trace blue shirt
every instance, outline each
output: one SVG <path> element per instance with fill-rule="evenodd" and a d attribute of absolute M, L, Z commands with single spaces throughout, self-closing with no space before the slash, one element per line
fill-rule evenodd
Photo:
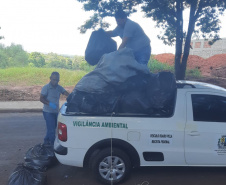
<path fill-rule="evenodd" d="M 150 46 L 150 40 L 146 34 L 145 34 L 143 30 L 139 24 L 135 22 L 130 20 L 131 19 L 127 19 L 125 24 L 124 28 L 118 26 L 113 30 L 112 35 L 113 37 L 120 36 L 123 40 L 123 38 L 128 37 L 129 39 L 126 45 L 127 48 L 129 48 L 133 49 L 134 52 L 138 51 L 142 48 L 147 47 L 145 46 Z"/>
<path fill-rule="evenodd" d="M 58 85 L 55 87 L 52 86 L 51 83 L 44 85 L 41 91 L 41 95 L 45 97 L 46 100 L 55 104 L 56 104 L 57 108 L 56 109 L 52 109 L 49 105 L 44 104 L 43 109 L 44 112 L 54 113 L 58 113 L 59 107 L 59 103 L 60 95 L 64 93 L 66 91 L 62 86 Z"/>

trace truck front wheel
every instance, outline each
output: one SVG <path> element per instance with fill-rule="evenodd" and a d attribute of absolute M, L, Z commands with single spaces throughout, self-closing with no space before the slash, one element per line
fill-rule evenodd
<path fill-rule="evenodd" d="M 121 182 L 126 179 L 129 175 L 131 170 L 131 162 L 128 155 L 124 152 L 121 150 L 117 148 L 106 148 L 102 150 L 95 156 L 95 157 L 92 164 L 92 169 L 95 176 L 96 177 L 102 182 L 106 184 L 115 184 Z"/>

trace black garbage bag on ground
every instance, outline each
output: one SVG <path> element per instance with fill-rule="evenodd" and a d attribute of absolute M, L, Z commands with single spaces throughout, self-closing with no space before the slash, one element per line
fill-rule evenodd
<path fill-rule="evenodd" d="M 132 50 L 127 48 L 126 48 L 104 55 L 98 63 L 97 67 L 91 72 L 86 75 L 78 82 L 73 91 L 67 98 L 67 112 L 80 112 L 97 114 L 112 113 L 117 104 L 118 100 L 123 93 L 138 87 L 143 81 L 150 73 L 147 66 L 139 64 L 135 59 Z"/>
<path fill-rule="evenodd" d="M 45 185 L 47 184 L 47 180 L 46 175 L 45 173 L 38 170 L 33 169 L 23 164 L 19 164 L 17 167 L 10 176 L 8 181 L 8 185 Z"/>
<path fill-rule="evenodd" d="M 100 29 L 96 31 L 93 31 L 91 35 L 87 46 L 85 52 L 85 60 L 91 65 L 96 65 L 100 59 L 104 54 L 112 52 L 117 50 L 117 43 L 112 39 L 106 33 L 103 29 Z"/>
<path fill-rule="evenodd" d="M 25 158 L 25 164 L 31 168 L 36 169 L 43 171 L 48 170 L 46 169 L 54 165 L 57 161 L 56 156 L 55 158 L 54 150 L 52 146 L 48 145 L 36 144 L 38 145 L 36 145 L 28 150 L 25 155 L 24 160 Z"/>

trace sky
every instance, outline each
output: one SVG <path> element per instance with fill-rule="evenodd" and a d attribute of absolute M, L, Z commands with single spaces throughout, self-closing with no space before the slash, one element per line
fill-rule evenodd
<path fill-rule="evenodd" d="M 35 51 L 43 53 L 49 53 L 51 52 L 59 54 L 84 56 L 85 50 L 92 30 L 87 31 L 86 34 L 81 34 L 78 28 L 80 26 L 88 19 L 91 14 L 90 12 L 85 12 L 82 7 L 82 3 L 80 3 L 76 0 L 0 0 L 0 36 L 4 36 L 4 39 L 0 40 L 0 44 L 7 46 L 11 45 L 11 43 L 22 45 L 25 51 L 29 52 L 33 52 Z M 150 39 L 151 40 L 152 54 L 169 53 L 174 53 L 175 46 L 171 47 L 164 45 L 162 41 L 157 38 L 158 33 L 162 30 L 155 28 L 155 23 L 149 18 L 144 18 L 144 13 L 136 13 L 129 17 L 132 20 L 140 24 L 143 29 Z M 224 17 L 222 17 L 222 28 L 220 32 L 220 37 L 226 37 L 226 21 Z M 108 30 L 113 30 L 116 26 L 115 18 L 109 18 L 108 20 L 111 26 Z M 115 38 L 119 46 L 121 40 L 120 38 Z M 189 18 L 185 19 L 185 26 Z"/>

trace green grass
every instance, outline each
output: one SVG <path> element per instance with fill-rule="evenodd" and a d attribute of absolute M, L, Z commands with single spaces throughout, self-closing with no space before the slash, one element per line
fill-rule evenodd
<path fill-rule="evenodd" d="M 50 81 L 49 77 L 53 71 L 56 71 L 60 73 L 60 80 L 59 84 L 65 87 L 69 86 L 73 86 L 88 72 L 82 71 L 73 71 L 64 69 L 54 68 L 35 68 L 25 67 L 23 68 L 14 68 L 0 69 L 0 85 L 5 86 L 28 86 L 41 85 L 41 86 L 46 84 Z"/>
<path fill-rule="evenodd" d="M 197 69 L 189 69 L 191 70 L 186 70 L 186 78 L 195 77 L 196 78 L 200 78 L 202 76 L 200 71 Z"/>
<path fill-rule="evenodd" d="M 151 57 L 148 63 L 148 67 L 152 73 L 157 73 L 161 71 L 169 71 L 173 73 L 174 71 L 174 67 L 167 64 L 161 63 L 160 62 L 156 60 Z"/>
<path fill-rule="evenodd" d="M 74 71 L 65 69 L 55 68 L 40 68 L 24 67 L 20 67 L 22 68 L 16 67 L 18 68 L 14 68 L 0 69 L 0 86 L 33 86 L 38 85 L 42 86 L 46 84 L 50 81 L 49 77 L 53 71 L 56 71 L 60 73 L 60 80 L 59 84 L 65 87 L 71 86 L 75 86 L 80 79 L 89 72 L 85 71 L 78 70 Z M 148 64 L 149 69 L 153 73 L 157 73 L 161 71 L 169 71 L 173 73 L 174 73 L 174 66 L 170 66 L 166 64 L 161 63 L 151 58 Z M 186 73 L 186 77 L 197 77 L 195 78 L 201 77 L 201 73 L 198 69 L 194 69 L 192 70 L 187 70 Z"/>
<path fill-rule="evenodd" d="M 157 73 L 163 71 L 169 71 L 173 73 L 174 73 L 174 66 L 170 66 L 170 65 L 162 63 L 156 60 L 151 57 L 148 63 L 148 67 L 152 73 Z M 201 77 L 201 72 L 197 69 L 187 69 L 186 72 L 186 78 L 189 77 L 193 77 L 197 78 Z"/>

